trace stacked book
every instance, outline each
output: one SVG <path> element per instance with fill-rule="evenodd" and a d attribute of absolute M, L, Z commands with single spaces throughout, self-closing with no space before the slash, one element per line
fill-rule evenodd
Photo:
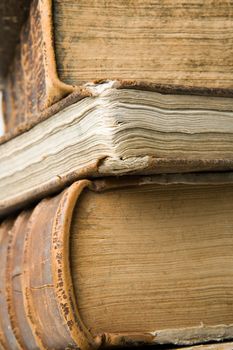
<path fill-rule="evenodd" d="M 230 1 L 168 0 L 33 0 L 3 1 L 0 5 L 0 66 L 5 132 L 0 141 L 0 349 L 12 350 L 57 349 L 95 349 L 102 347 L 148 345 L 201 350 L 233 350 L 233 280 L 233 5 Z"/>

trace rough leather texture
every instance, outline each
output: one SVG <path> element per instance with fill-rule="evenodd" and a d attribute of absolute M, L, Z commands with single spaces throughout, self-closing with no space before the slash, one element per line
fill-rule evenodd
<path fill-rule="evenodd" d="M 8 312 L 8 308 L 6 292 L 6 270 L 7 256 L 8 244 L 10 239 L 11 229 L 14 223 L 13 219 L 9 218 L 4 221 L 1 225 L 0 230 L 0 262 L 1 266 L 0 273 L 0 312 L 1 316 L 0 321 L 0 343 L 4 349 L 18 349 L 19 347 L 18 343 L 11 327 L 9 327 L 10 321 L 10 317 Z"/>
<path fill-rule="evenodd" d="M 13 226 L 8 244 L 8 250 L 6 272 L 6 292 L 8 304 L 8 311 L 10 318 L 11 327 L 21 349 L 27 349 L 36 348 L 37 345 L 35 341 L 30 327 L 27 321 L 27 316 L 24 308 L 23 291 L 23 287 L 21 281 L 21 277 L 23 273 L 23 256 L 24 250 L 23 250 L 25 238 L 27 233 L 26 228 L 27 224 L 32 212 L 31 210 L 24 210 L 16 219 Z"/>
<path fill-rule="evenodd" d="M 0 327 L 0 342 L 5 349 L 36 349 L 95 348 L 95 342 L 92 338 L 80 319 L 74 297 L 69 269 L 69 228 L 72 215 L 72 209 L 76 202 L 77 198 L 84 187 L 88 185 L 88 181 L 81 181 L 55 197 L 44 199 L 32 210 L 24 211 L 14 220 L 9 218 L 0 224 L 1 257 L 0 290 L 0 308 L 1 312 Z"/>
<path fill-rule="evenodd" d="M 0 86 L 4 84 L 4 79 L 7 73 L 9 67 L 9 63 L 13 58 L 14 53 L 16 45 L 19 41 L 19 32 L 23 22 L 24 22 L 27 17 L 31 0 L 1 0 L 0 5 L 0 29 L 1 27 L 0 36 Z"/>
<path fill-rule="evenodd" d="M 62 83 L 57 76 L 53 45 L 53 35 L 51 19 L 51 14 L 52 0 L 33 0 L 30 9 L 29 15 L 27 20 L 21 29 L 20 36 L 20 41 L 16 49 L 13 62 L 10 65 L 3 92 L 3 112 L 6 132 L 12 130 L 22 122 L 30 120 L 32 116 L 36 115 L 69 93 L 73 91 L 73 87 Z"/>

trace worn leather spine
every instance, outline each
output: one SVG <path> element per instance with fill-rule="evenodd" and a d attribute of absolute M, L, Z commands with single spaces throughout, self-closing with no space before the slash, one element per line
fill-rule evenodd
<path fill-rule="evenodd" d="M 6 75 L 9 68 L 9 63 L 12 59 L 14 54 L 15 48 L 19 41 L 19 32 L 22 25 L 27 17 L 29 10 L 31 0 L 2 0 L 0 4 L 0 29 L 1 27 L 0 36 L 0 40 L 1 44 L 0 51 L 0 87 L 4 87 L 4 78 Z"/>
<path fill-rule="evenodd" d="M 99 340 L 93 338 L 80 319 L 74 296 L 69 266 L 69 230 L 72 217 L 72 211 L 78 197 L 83 188 L 88 185 L 88 181 L 83 180 L 73 185 L 55 197 L 44 199 L 32 210 L 26 210 L 20 213 L 16 219 L 7 219 L 1 223 L 0 230 L 1 251 L 0 258 L 1 265 L 0 276 L 0 344 L 5 349 L 63 349 L 68 348 L 95 349 L 99 344 Z"/>
<path fill-rule="evenodd" d="M 22 349 L 36 349 L 37 345 L 28 322 L 24 306 L 24 301 L 22 288 L 23 276 L 23 265 L 24 243 L 26 232 L 25 227 L 26 229 L 31 214 L 31 210 L 23 211 L 16 219 L 12 228 L 12 233 L 8 245 L 8 250 L 6 272 L 6 291 L 8 306 L 8 312 L 10 319 L 12 328 L 21 350 Z"/>
<path fill-rule="evenodd" d="M 88 333 L 78 316 L 73 296 L 70 273 L 68 269 L 68 263 L 69 222 L 64 216 L 71 218 L 71 212 L 67 210 L 66 205 L 70 206 L 72 191 L 69 190 L 52 199 L 45 199 L 35 208 L 28 224 L 28 234 L 25 240 L 24 263 L 24 284 L 23 289 L 27 316 L 34 335 L 41 349 L 56 349 L 69 347 L 74 348 L 79 347 L 84 348 L 91 347 L 93 341 L 89 338 Z M 41 220 L 46 223 L 42 229 L 41 225 Z M 41 232 L 38 236 L 38 228 Z"/>
<path fill-rule="evenodd" d="M 21 349 L 17 341 L 11 325 L 10 318 L 8 311 L 6 291 L 6 273 L 7 251 L 9 242 L 12 228 L 14 221 L 11 219 L 7 219 L 0 225 L 0 267 L 1 265 L 0 272 L 0 316 L 1 314 L 0 321 L 0 343 L 3 348 L 7 350 L 10 349 Z"/>
<path fill-rule="evenodd" d="M 16 49 L 13 61 L 10 65 L 8 74 L 4 85 L 3 94 L 3 105 L 5 128 L 6 132 L 13 129 L 21 123 L 30 120 L 32 116 L 41 112 L 54 103 L 73 91 L 73 87 L 63 83 L 58 78 L 56 68 L 55 56 L 53 46 L 52 11 L 52 0 L 33 0 L 30 7 L 30 12 L 27 20 L 22 27 L 20 34 L 20 42 Z"/>

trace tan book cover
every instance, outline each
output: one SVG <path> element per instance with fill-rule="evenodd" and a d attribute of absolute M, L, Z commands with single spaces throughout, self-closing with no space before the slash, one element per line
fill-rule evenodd
<path fill-rule="evenodd" d="M 233 194 L 232 185 L 217 176 L 207 184 L 203 176 L 197 179 L 187 175 L 184 180 L 172 174 L 165 184 L 161 177 L 144 177 L 119 179 L 103 179 L 92 182 L 85 180 L 75 183 L 58 195 L 46 198 L 33 208 L 22 211 L 15 219 L 6 218 L 0 225 L 0 314 L 0 342 L 5 349 L 65 349 L 69 348 L 94 349 L 100 346 L 159 344 L 178 346 L 230 340 L 233 336 L 232 296 L 233 276 L 232 230 L 233 224 L 232 206 Z M 227 344 L 201 346 L 196 349 L 230 349 Z"/>

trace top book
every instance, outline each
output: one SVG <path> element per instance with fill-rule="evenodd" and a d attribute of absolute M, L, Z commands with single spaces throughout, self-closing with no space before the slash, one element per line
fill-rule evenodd
<path fill-rule="evenodd" d="M 15 56 L 9 70 L 4 89 L 4 111 L 6 131 L 10 131 L 20 124 L 41 112 L 73 91 L 79 86 L 91 81 L 112 79 L 132 80 L 138 83 L 142 82 L 172 86 L 175 94 L 182 86 L 182 92 L 203 94 L 203 90 L 209 94 L 213 92 L 219 95 L 233 95 L 233 72 L 232 68 L 233 44 L 233 5 L 230 1 L 170 0 L 107 0 L 61 0 L 33 0 L 27 22 L 22 28 L 20 36 L 20 44 L 16 49 Z"/>

